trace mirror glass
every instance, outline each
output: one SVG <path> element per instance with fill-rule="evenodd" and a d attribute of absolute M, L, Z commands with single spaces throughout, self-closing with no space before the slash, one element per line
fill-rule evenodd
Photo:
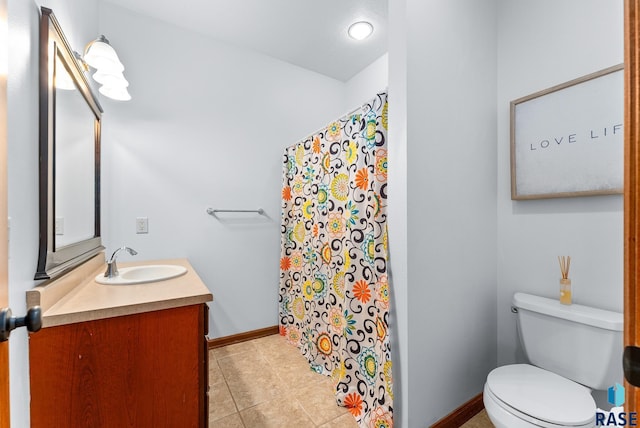
<path fill-rule="evenodd" d="M 76 58 L 51 10 L 42 6 L 40 37 L 40 149 L 39 181 L 40 239 L 38 262 L 35 279 L 49 279 L 62 274 L 104 250 L 100 236 L 100 127 L 102 110 L 89 85 L 82 66 Z"/>
<path fill-rule="evenodd" d="M 93 238 L 95 233 L 94 221 L 95 215 L 95 187 L 94 182 L 95 170 L 94 141 L 95 137 L 94 123 L 96 119 L 92 111 L 88 108 L 83 96 L 64 64 L 63 58 L 58 53 L 55 63 L 55 115 L 56 119 L 55 134 L 55 156 L 54 173 L 55 190 L 54 248 L 57 250 L 70 244 Z"/>

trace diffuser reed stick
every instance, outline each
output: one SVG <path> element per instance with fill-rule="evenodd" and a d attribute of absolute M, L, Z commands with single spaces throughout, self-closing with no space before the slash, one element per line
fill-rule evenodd
<path fill-rule="evenodd" d="M 568 279 L 569 272 L 571 260 L 571 256 L 558 256 L 558 261 L 559 261 L 562 278 L 563 279 Z"/>
<path fill-rule="evenodd" d="M 558 256 L 561 274 L 560 285 L 560 302 L 563 304 L 570 305 L 572 300 L 571 283 L 571 279 L 569 279 L 569 273 L 571 261 L 571 256 Z"/>

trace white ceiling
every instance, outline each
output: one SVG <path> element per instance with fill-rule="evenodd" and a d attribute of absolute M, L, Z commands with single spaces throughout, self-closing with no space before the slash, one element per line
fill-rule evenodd
<path fill-rule="evenodd" d="M 343 81 L 347 80 L 387 51 L 387 18 L 388 0 L 103 0 L 144 15 L 207 35 L 219 40 L 260 52 L 279 59 Z M 373 35 L 364 41 L 356 41 L 348 37 L 346 32 L 348 25 L 359 20 L 366 20 L 372 23 L 375 29 Z"/>

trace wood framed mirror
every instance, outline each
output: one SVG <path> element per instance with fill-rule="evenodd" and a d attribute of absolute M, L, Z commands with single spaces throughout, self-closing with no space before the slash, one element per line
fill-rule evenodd
<path fill-rule="evenodd" d="M 76 57 L 51 9 L 42 7 L 40 30 L 39 108 L 40 112 L 39 137 L 40 151 L 39 174 L 39 253 L 35 279 L 49 279 L 59 275 L 82 263 L 103 250 L 100 229 L 100 145 L 102 108 L 93 93 L 85 76 L 83 66 Z"/>

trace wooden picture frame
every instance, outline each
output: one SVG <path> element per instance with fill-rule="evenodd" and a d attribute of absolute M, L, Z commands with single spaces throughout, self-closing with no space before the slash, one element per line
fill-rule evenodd
<path fill-rule="evenodd" d="M 511 196 L 513 200 L 553 198 L 613 194 L 621 194 L 623 190 L 623 163 L 624 141 L 623 121 L 624 91 L 624 64 L 619 64 L 512 101 L 510 107 L 511 123 Z"/>

